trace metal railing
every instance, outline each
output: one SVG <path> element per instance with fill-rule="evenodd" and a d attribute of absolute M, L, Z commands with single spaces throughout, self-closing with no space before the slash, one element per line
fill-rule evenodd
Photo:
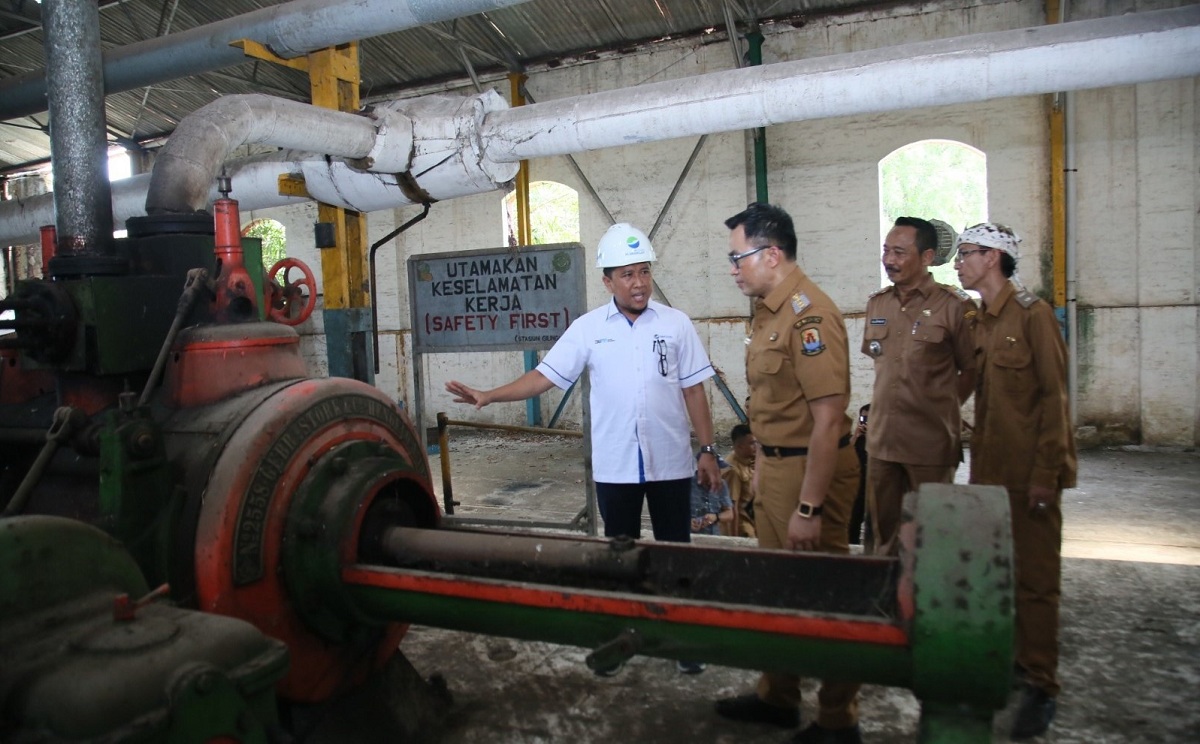
<path fill-rule="evenodd" d="M 598 510 L 594 488 L 585 488 L 585 503 L 573 519 L 567 522 L 498 519 L 456 516 L 453 508 L 462 504 L 454 499 L 451 474 L 449 430 L 451 426 L 499 431 L 510 433 L 526 433 L 559 436 L 584 439 L 583 431 L 474 422 L 450 419 L 444 412 L 436 414 L 440 465 L 443 490 L 443 508 L 447 523 L 455 525 L 478 525 L 546 529 L 567 529 L 583 532 L 591 536 L 598 535 Z M 584 482 L 591 484 L 590 472 Z"/>

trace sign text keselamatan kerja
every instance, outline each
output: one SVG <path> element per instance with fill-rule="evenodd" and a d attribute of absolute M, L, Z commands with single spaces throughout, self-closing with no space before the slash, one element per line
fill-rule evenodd
<path fill-rule="evenodd" d="M 585 309 L 584 256 L 582 244 L 570 243 L 419 255 L 408 258 L 409 292 L 414 329 L 414 352 L 443 352 L 549 348 Z"/>

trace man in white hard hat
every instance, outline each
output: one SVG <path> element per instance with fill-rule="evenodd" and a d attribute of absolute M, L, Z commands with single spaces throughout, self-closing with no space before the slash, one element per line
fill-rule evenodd
<path fill-rule="evenodd" d="M 610 227 L 598 244 L 597 267 L 604 270 L 603 284 L 613 295 L 612 301 L 578 318 L 547 353 L 539 366 L 513 381 L 491 390 L 480 391 L 453 380 L 445 385 L 456 401 L 481 407 L 496 402 L 520 401 L 543 393 L 555 386 L 567 390 L 586 369 L 590 373 L 592 460 L 598 503 L 607 537 L 640 537 L 643 499 L 648 505 L 655 540 L 689 542 L 691 530 L 690 489 L 694 474 L 702 486 L 712 491 L 721 485 L 709 405 L 702 383 L 715 372 L 688 315 L 653 300 L 651 264 L 657 259 L 647 235 L 625 222 Z M 702 671 L 703 666 L 681 661 L 680 671 L 691 673 Z M 701 447 L 693 454 L 690 433 L 693 428 Z"/>
<path fill-rule="evenodd" d="M 1020 239 L 1008 226 L 985 222 L 966 229 L 957 238 L 955 264 L 962 286 L 980 292 L 982 303 L 975 329 L 977 372 L 974 427 L 971 443 L 970 483 L 1005 486 L 1009 494 L 1016 576 L 1016 661 L 1024 677 L 1022 694 L 1010 737 L 1021 741 L 1044 733 L 1054 718 L 1059 684 L 1057 675 L 1062 523 L 1061 490 L 1076 486 L 1077 461 L 1066 386 L 1066 348 L 1052 307 L 1015 281 Z"/>

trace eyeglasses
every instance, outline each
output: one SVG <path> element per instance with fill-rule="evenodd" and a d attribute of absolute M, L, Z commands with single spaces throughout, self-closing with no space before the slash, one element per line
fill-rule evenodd
<path fill-rule="evenodd" d="M 968 257 L 974 254 L 986 252 L 992 250 L 987 248 L 979 248 L 981 249 L 969 250 L 959 250 L 954 259 L 954 263 L 961 263 Z"/>
<path fill-rule="evenodd" d="M 739 261 L 774 246 L 768 245 L 764 245 L 744 252 L 739 254 L 731 254 L 727 256 L 728 260 L 735 269 L 740 269 Z"/>
<path fill-rule="evenodd" d="M 666 340 L 656 335 L 653 342 L 653 351 L 658 357 L 658 361 L 659 371 L 662 376 L 666 377 L 668 373 L 666 349 Z"/>

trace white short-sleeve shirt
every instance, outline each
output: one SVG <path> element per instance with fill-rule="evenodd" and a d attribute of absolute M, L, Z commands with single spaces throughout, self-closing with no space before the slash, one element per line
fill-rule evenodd
<path fill-rule="evenodd" d="M 545 356 L 536 369 L 561 390 L 569 388 L 587 368 L 590 374 L 592 455 L 594 480 L 604 483 L 633 483 L 691 478 L 697 469 L 690 438 L 690 424 L 681 390 L 701 383 L 715 372 L 688 315 L 654 300 L 632 324 L 611 301 L 575 320 Z"/>

